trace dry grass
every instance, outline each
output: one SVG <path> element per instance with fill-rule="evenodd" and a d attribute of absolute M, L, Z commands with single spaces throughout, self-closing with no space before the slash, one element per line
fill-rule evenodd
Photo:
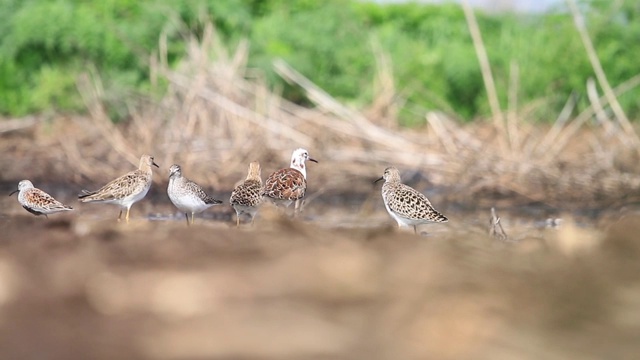
<path fill-rule="evenodd" d="M 207 181 L 214 186 L 228 187 L 243 177 L 248 163 L 253 160 L 259 160 L 267 172 L 288 165 L 291 150 L 303 146 L 324 165 L 321 175 L 315 174 L 320 181 L 330 178 L 339 179 L 334 185 L 348 186 L 353 176 L 377 177 L 385 166 L 392 163 L 403 168 L 444 167 L 444 158 L 437 152 L 424 152 L 436 142 L 409 130 L 401 131 L 374 124 L 358 112 L 341 104 L 283 62 L 275 62 L 276 69 L 289 80 L 298 83 L 307 90 L 309 98 L 317 102 L 317 107 L 312 109 L 302 107 L 287 101 L 272 91 L 257 77 L 252 79 L 246 66 L 248 51 L 245 43 L 240 44 L 233 54 L 221 46 L 210 26 L 201 41 L 190 40 L 187 59 L 175 69 L 168 68 L 163 60 L 153 61 L 155 81 L 166 81 L 169 85 L 165 96 L 156 103 L 137 104 L 131 108 L 131 119 L 125 124 L 114 125 L 110 120 L 101 101 L 104 95 L 99 79 L 91 73 L 79 80 L 78 85 L 91 114 L 91 121 L 80 124 L 88 141 L 78 142 L 83 146 L 94 146 L 96 151 L 81 152 L 69 145 L 66 150 L 73 162 L 84 162 L 87 176 L 91 178 L 107 177 L 106 171 L 122 167 L 123 171 L 136 163 L 140 153 L 152 153 L 163 167 L 178 162 L 193 176 Z M 381 96 L 387 96 L 384 101 L 378 100 L 375 104 L 385 112 L 384 119 L 389 119 L 389 92 L 385 85 L 392 84 L 388 73 L 380 79 Z M 88 164 L 96 158 L 106 161 L 111 166 L 90 170 Z M 122 158 L 127 159 L 131 164 L 122 164 Z"/>
<path fill-rule="evenodd" d="M 640 181 L 634 166 L 638 159 L 637 135 L 605 112 L 610 96 L 599 97 L 591 91 L 592 107 L 572 118 L 575 101 L 571 98 L 553 126 L 533 125 L 526 108 L 517 109 L 517 96 L 510 96 L 508 116 L 499 116 L 506 124 L 479 122 L 462 126 L 443 113 L 429 111 L 426 115 L 427 127 L 419 129 L 398 129 L 395 119 L 398 105 L 389 60 L 378 48 L 376 55 L 380 69 L 372 81 L 379 96 L 362 112 L 340 103 L 283 61 L 276 61 L 273 66 L 284 79 L 304 89 L 315 107 L 307 108 L 288 102 L 266 86 L 260 77 L 247 68 L 248 45 L 242 42 L 233 52 L 221 45 L 213 28 L 208 26 L 201 41 L 190 39 L 185 61 L 175 68 L 168 68 L 163 52 L 151 60 L 152 84 L 167 83 L 168 87 L 162 98 L 153 100 L 132 96 L 128 104 L 131 117 L 125 123 L 113 124 L 103 105 L 105 94 L 99 77 L 91 72 L 79 79 L 78 86 L 90 113 L 88 118 L 75 118 L 60 125 L 39 124 L 49 133 L 34 151 L 33 144 L 20 143 L 9 150 L 34 154 L 45 159 L 59 157 L 61 148 L 64 159 L 57 161 L 53 172 L 79 183 L 104 181 L 135 166 L 141 153 L 152 153 L 165 170 L 173 163 L 180 163 L 191 178 L 227 190 L 243 178 L 249 161 L 258 160 L 263 164 L 263 174 L 287 165 L 291 150 L 303 146 L 322 163 L 311 165 L 312 197 L 327 191 L 345 191 L 355 183 L 365 183 L 379 176 L 383 168 L 391 164 L 403 170 L 427 173 L 431 185 L 444 186 L 449 201 L 468 203 L 486 199 L 493 205 L 496 196 L 555 205 L 597 206 L 634 200 Z M 639 76 L 611 90 L 617 96 L 639 85 Z M 512 66 L 512 93 L 517 91 L 517 66 Z M 160 49 L 167 47 L 161 38 Z M 167 181 L 161 175 L 155 181 Z"/>

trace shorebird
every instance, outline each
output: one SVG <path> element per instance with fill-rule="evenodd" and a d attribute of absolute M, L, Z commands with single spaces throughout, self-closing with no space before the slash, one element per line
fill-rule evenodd
<path fill-rule="evenodd" d="M 255 162 L 250 163 L 247 176 L 245 180 L 235 188 L 231 194 L 230 203 L 236 212 L 237 216 L 236 226 L 239 226 L 241 215 L 246 214 L 250 217 L 250 222 L 253 223 L 254 218 L 263 199 L 264 188 L 261 178 L 261 170 L 259 162 L 255 161 Z"/>
<path fill-rule="evenodd" d="M 417 226 L 422 224 L 447 222 L 449 220 L 434 208 L 426 196 L 414 189 L 402 183 L 399 172 L 395 167 L 389 167 L 385 169 L 383 176 L 375 181 L 376 183 L 384 179 L 385 181 L 382 187 L 382 196 L 386 209 L 393 219 L 397 222 L 399 227 L 404 226 L 413 226 L 415 234 L 417 231 Z"/>
<path fill-rule="evenodd" d="M 181 167 L 175 164 L 170 167 L 169 184 L 167 190 L 168 195 L 171 201 L 180 211 L 185 213 L 185 217 L 187 221 L 187 225 L 194 224 L 194 214 L 202 212 L 212 206 L 222 204 L 222 201 L 216 199 L 206 194 L 204 190 L 197 184 L 182 175 Z M 189 218 L 188 213 L 191 213 L 191 220 L 189 223 Z"/>
<path fill-rule="evenodd" d="M 37 216 L 39 215 L 43 215 L 48 218 L 48 214 L 64 211 L 68 211 L 72 210 L 72 207 L 63 204 L 55 199 L 47 193 L 37 188 L 28 180 L 21 180 L 18 185 L 18 189 L 10 193 L 9 196 L 13 195 L 14 193 L 19 192 L 18 196 L 18 200 L 22 207 L 29 212 Z"/>
<path fill-rule="evenodd" d="M 304 196 L 307 188 L 306 175 L 306 167 L 305 163 L 307 160 L 318 163 L 317 160 L 310 158 L 307 150 L 300 148 L 293 151 L 291 159 L 291 163 L 289 168 L 281 169 L 271 174 L 267 179 L 265 183 L 265 196 L 277 205 L 281 204 L 287 207 L 295 201 L 294 217 L 299 209 L 300 201 Z"/>
<path fill-rule="evenodd" d="M 131 205 L 144 198 L 150 188 L 152 180 L 152 165 L 160 168 L 154 161 L 153 157 L 149 155 L 143 155 L 140 159 L 139 168 L 113 180 L 96 191 L 89 191 L 85 190 L 78 196 L 81 202 L 95 202 L 115 204 L 121 207 L 118 219 L 120 221 L 123 209 L 127 209 L 125 219 L 128 224 Z"/>

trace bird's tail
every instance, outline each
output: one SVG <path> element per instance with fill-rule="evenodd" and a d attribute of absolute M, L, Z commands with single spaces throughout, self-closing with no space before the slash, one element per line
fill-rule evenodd
<path fill-rule="evenodd" d="M 436 213 L 436 215 L 434 219 L 435 222 L 442 222 L 440 223 L 448 222 L 448 218 L 445 216 L 439 213 Z"/>
<path fill-rule="evenodd" d="M 80 199 L 84 199 L 96 194 L 96 192 L 94 191 L 82 190 L 80 195 L 79 193 L 78 198 Z M 91 199 L 87 199 L 85 200 L 89 200 Z"/>
<path fill-rule="evenodd" d="M 205 202 L 207 204 L 211 204 L 216 205 L 221 204 L 224 202 L 221 200 L 215 199 L 211 197 L 208 197 Z"/>

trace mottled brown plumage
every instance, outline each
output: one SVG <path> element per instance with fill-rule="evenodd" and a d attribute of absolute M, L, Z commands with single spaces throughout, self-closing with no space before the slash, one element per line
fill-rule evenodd
<path fill-rule="evenodd" d="M 143 155 L 140 160 L 139 167 L 137 170 L 128 173 L 108 183 L 96 191 L 91 191 L 83 190 L 81 195 L 78 196 L 81 202 L 93 202 L 112 203 L 121 206 L 121 210 L 118 219 L 119 221 L 122 214 L 122 209 L 126 209 L 126 220 L 128 223 L 130 209 L 133 204 L 145 197 L 151 185 L 152 179 L 152 174 L 151 165 L 158 167 L 151 155 Z"/>
<path fill-rule="evenodd" d="M 293 201 L 301 199 L 304 197 L 306 191 L 307 183 L 305 178 L 301 172 L 295 169 L 289 168 L 285 169 L 281 169 L 271 174 L 267 179 L 265 183 L 265 195 L 272 199 L 281 200 L 288 207 Z"/>
<path fill-rule="evenodd" d="M 416 233 L 418 225 L 436 222 L 439 223 L 446 222 L 449 220 L 434 208 L 431 203 L 425 195 L 406 185 L 401 182 L 399 171 L 393 167 L 388 167 L 385 171 L 382 177 L 375 182 L 385 179 L 385 182 L 382 187 L 382 195 L 385 206 L 388 212 L 398 224 L 398 226 L 413 226 Z"/>
<path fill-rule="evenodd" d="M 307 186 L 306 177 L 306 166 L 305 162 L 308 160 L 317 163 L 317 160 L 310 158 L 307 150 L 299 148 L 292 153 L 291 163 L 290 168 L 281 169 L 271 174 L 267 179 L 265 183 L 265 195 L 273 202 L 277 204 L 281 204 L 287 207 L 295 200 L 296 206 L 295 214 L 299 208 L 300 201 L 305 195 Z"/>
<path fill-rule="evenodd" d="M 239 226 L 240 219 L 241 215 L 246 214 L 249 216 L 252 223 L 260 205 L 263 201 L 264 189 L 261 178 L 261 170 L 259 162 L 253 162 L 249 164 L 248 174 L 245 180 L 235 188 L 230 197 L 230 202 L 237 215 L 237 220 L 236 225 Z"/>
<path fill-rule="evenodd" d="M 48 214 L 50 214 L 62 211 L 68 211 L 73 209 L 69 206 L 65 205 L 55 199 L 47 193 L 39 189 L 34 187 L 32 183 L 28 180 L 23 180 L 19 182 L 17 190 L 12 192 L 11 195 L 19 191 L 18 200 L 22 207 L 29 212 L 35 215 L 45 215 L 46 218 Z"/>

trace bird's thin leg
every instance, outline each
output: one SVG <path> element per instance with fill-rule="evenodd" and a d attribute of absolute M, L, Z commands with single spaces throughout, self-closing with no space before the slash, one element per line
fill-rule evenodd
<path fill-rule="evenodd" d="M 120 222 L 121 221 L 122 209 L 120 209 L 119 215 L 117 221 Z"/>
<path fill-rule="evenodd" d="M 190 224 L 188 214 L 189 213 L 185 213 L 185 217 L 188 227 Z"/>
<path fill-rule="evenodd" d="M 129 223 L 129 219 L 130 207 L 128 207 L 127 210 L 125 220 L 126 218 L 126 222 L 127 224 Z"/>
<path fill-rule="evenodd" d="M 300 204 L 300 200 L 298 199 L 297 201 L 296 199 L 294 205 L 293 218 L 296 218 L 299 212 Z"/>
<path fill-rule="evenodd" d="M 417 234 L 417 226 L 416 225 L 412 226 L 414 227 L 414 234 Z"/>
<path fill-rule="evenodd" d="M 191 216 L 191 223 L 193 226 L 194 222 L 194 214 L 192 211 Z"/>
<path fill-rule="evenodd" d="M 239 227 L 240 217 L 239 213 L 237 213 L 236 222 L 236 227 Z"/>

